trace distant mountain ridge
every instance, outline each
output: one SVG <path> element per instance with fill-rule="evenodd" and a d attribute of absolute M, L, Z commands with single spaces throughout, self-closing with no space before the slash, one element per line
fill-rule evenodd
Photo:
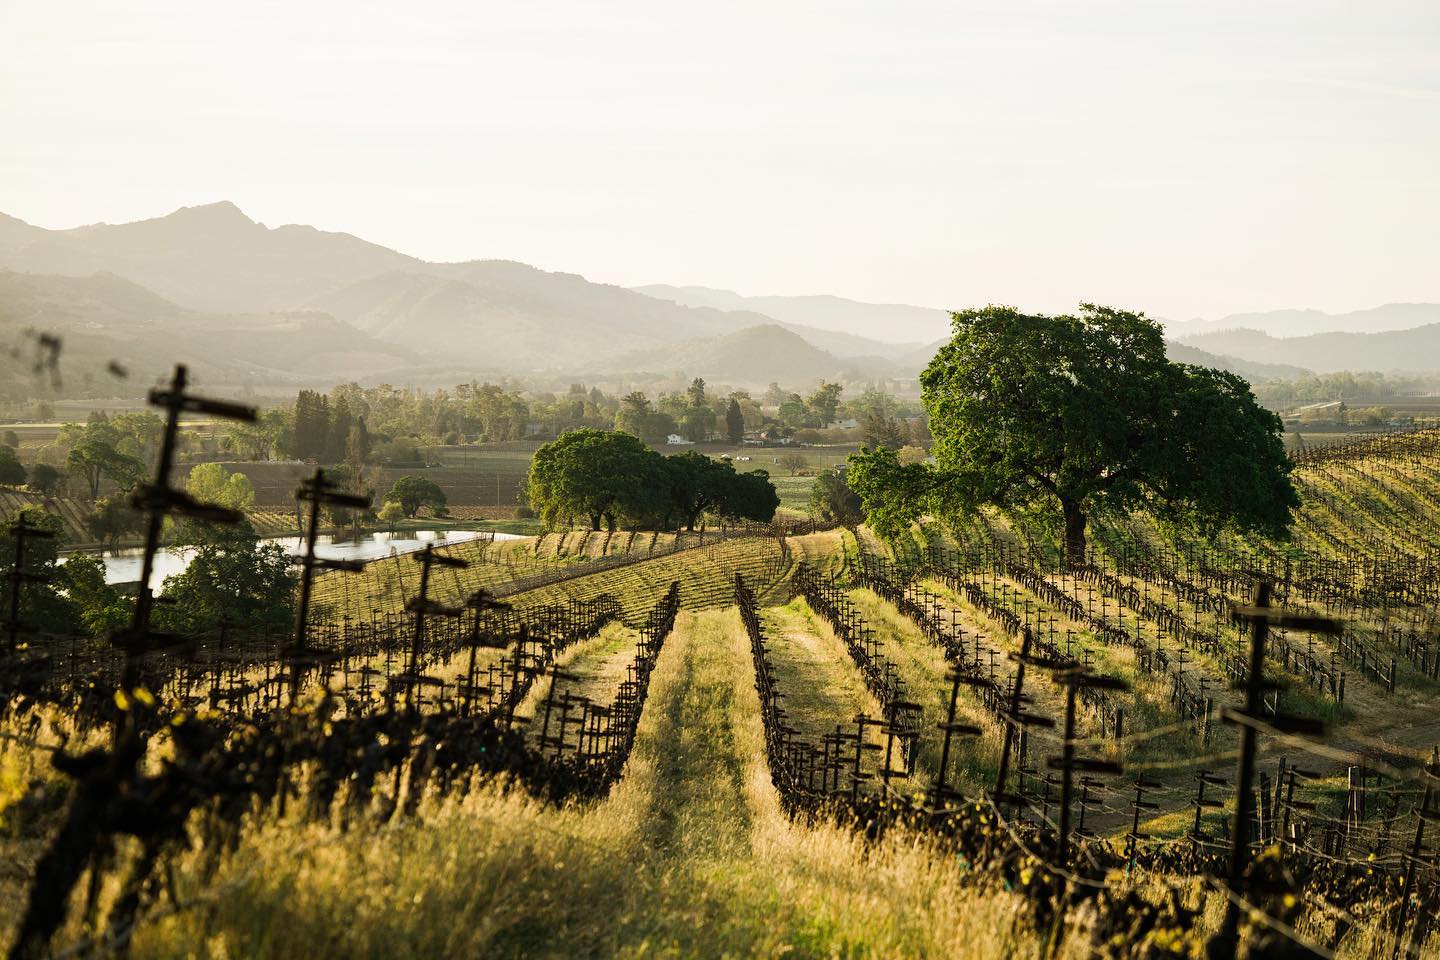
<path fill-rule="evenodd" d="M 118 274 L 192 310 L 220 313 L 250 313 L 297 307 L 307 298 L 381 272 L 419 265 L 421 261 L 346 234 L 320 231 L 312 227 L 293 225 L 269 228 L 250 219 L 229 201 L 179 209 L 167 216 L 117 225 L 98 224 L 53 231 L 13 221 L 0 232 L 0 268 L 39 274 L 81 276 L 102 272 Z"/>
<path fill-rule="evenodd" d="M 242 316 L 301 310 L 327 314 L 376 339 L 444 363 L 465 363 L 480 371 L 518 374 L 586 370 L 622 354 L 714 336 L 773 321 L 766 315 L 678 305 L 620 287 L 500 259 L 432 264 L 348 235 L 299 226 L 267 227 L 250 219 L 231 202 L 179 209 L 167 216 L 119 225 L 99 224 L 52 232 L 11 218 L 0 220 L 0 269 L 54 277 L 85 277 L 102 273 L 124 277 L 195 313 Z"/>
<path fill-rule="evenodd" d="M 644 294 L 690 306 L 705 306 L 726 310 L 747 310 L 763 314 L 782 322 L 847 334 L 885 343 L 917 344 L 935 340 L 948 334 L 951 322 L 949 311 L 933 308 L 899 304 L 873 304 L 827 295 L 793 296 L 746 296 L 727 290 L 698 286 L 679 286 L 653 284 L 633 288 Z"/>
<path fill-rule="evenodd" d="M 1335 332 L 1372 333 L 1403 330 L 1440 322 L 1440 303 L 1389 303 L 1372 308 L 1335 314 L 1313 309 L 1293 309 L 1232 314 L 1215 321 L 1197 320 L 1168 323 L 1166 327 L 1168 336 L 1182 339 L 1240 329 L 1255 330 L 1277 338 L 1288 338 Z"/>
<path fill-rule="evenodd" d="M 837 357 L 818 348 L 782 324 L 764 323 L 715 337 L 701 338 L 651 350 L 626 354 L 607 362 L 605 370 L 630 376 L 643 373 L 662 375 L 681 373 L 714 381 L 744 386 L 763 386 L 773 381 L 799 388 L 812 381 L 854 379 L 860 376 L 914 376 L 916 372 L 894 367 L 879 358 L 864 360 Z"/>
<path fill-rule="evenodd" d="M 1221 353 L 1253 362 L 1294 364 L 1319 373 L 1362 371 L 1421 373 L 1440 370 L 1440 322 L 1408 329 L 1376 332 L 1330 332 L 1298 337 L 1276 337 L 1257 330 L 1239 328 L 1183 338 L 1182 344 L 1214 353 Z"/>
<path fill-rule="evenodd" d="M 270 228 L 249 218 L 235 204 L 221 201 L 142 221 L 48 230 L 0 213 L 0 320 L 65 330 L 70 344 L 130 357 L 146 350 L 208 364 L 212 372 L 247 384 L 292 383 L 304 378 L 421 377 L 571 376 L 603 371 L 686 372 L 745 385 L 777 380 L 798 389 L 821 377 L 861 380 L 915 377 L 951 332 L 947 311 L 902 304 L 872 304 L 828 296 L 748 296 L 708 287 L 655 285 L 631 289 L 501 259 L 433 264 L 347 234 L 294 225 Z M 1210 362 L 1256 380 L 1334 367 L 1327 355 L 1293 339 L 1273 343 L 1263 335 L 1221 334 L 1208 330 L 1170 348 L 1177 359 Z M 1416 357 L 1433 355 L 1426 335 L 1403 341 L 1412 356 L 1398 359 L 1355 340 L 1348 366 L 1410 369 Z M 1394 304 L 1345 316 L 1372 327 L 1428 315 L 1434 304 Z M 1309 323 L 1315 310 L 1261 314 L 1272 327 Z"/>
<path fill-rule="evenodd" d="M 207 314 L 185 309 L 130 281 L 109 273 L 84 277 L 55 277 L 0 270 L 0 324 L 5 346 L 20 345 L 25 328 L 44 330 L 63 338 L 62 371 L 97 388 L 117 388 L 106 369 L 113 360 L 129 373 L 130 382 L 143 386 L 165 373 L 176 359 L 188 363 L 197 382 L 259 386 L 334 381 L 420 369 L 424 364 L 415 351 L 369 337 L 325 314 L 300 312 L 249 315 Z M 19 358 L 0 353 L 0 377 L 22 392 L 33 379 L 22 350 Z"/>
<path fill-rule="evenodd" d="M 1167 339 L 1166 344 L 1167 357 L 1174 362 L 1214 368 L 1234 373 L 1253 383 L 1281 379 L 1291 379 L 1313 372 L 1291 364 L 1277 362 L 1269 363 L 1252 361 L 1231 355 L 1213 353 L 1185 343 Z"/>

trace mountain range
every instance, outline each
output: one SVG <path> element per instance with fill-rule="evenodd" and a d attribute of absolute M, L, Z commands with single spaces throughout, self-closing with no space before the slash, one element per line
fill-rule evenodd
<path fill-rule="evenodd" d="M 698 286 L 674 286 L 657 284 L 633 288 L 641 293 L 692 307 L 707 307 L 724 310 L 758 312 L 783 323 L 839 335 L 847 334 L 874 343 L 875 331 L 885 331 L 889 339 L 903 343 L 927 343 L 947 337 L 951 325 L 950 314 L 946 310 L 899 304 L 870 304 L 827 295 L 805 296 L 743 296 L 731 291 Z"/>
<path fill-rule="evenodd" d="M 1335 314 L 1313 309 L 1294 309 L 1232 314 L 1216 320 L 1195 320 L 1166 323 L 1168 336 L 1187 340 L 1199 336 L 1240 329 L 1257 331 L 1275 338 L 1292 338 L 1328 333 L 1369 333 L 1398 331 L 1440 322 L 1440 303 L 1391 303 L 1367 309 Z"/>
<path fill-rule="evenodd" d="M 1254 362 L 1291 364 L 1318 373 L 1349 371 L 1375 371 L 1413 374 L 1433 372 L 1440 368 L 1440 321 L 1413 328 L 1365 333 L 1344 331 L 1318 333 L 1304 336 L 1278 337 L 1255 329 L 1233 329 L 1187 337 L 1180 341 L 1181 345 L 1212 353 L 1221 353 Z"/>
<path fill-rule="evenodd" d="M 206 381 L 266 388 L 329 384 L 342 380 L 439 385 L 477 377 L 614 378 L 697 376 L 737 386 L 761 386 L 776 380 L 798 390 L 821 378 L 855 381 L 914 378 L 949 332 L 946 311 L 906 305 L 864 303 L 835 297 L 751 297 L 707 287 L 655 285 L 629 289 L 511 261 L 427 262 L 347 234 L 294 225 L 268 227 L 251 219 L 232 203 L 222 201 L 132 223 L 49 230 L 0 214 L 0 321 L 20 348 L 26 327 L 54 332 L 65 339 L 64 366 L 85 382 L 115 359 L 148 381 L 182 358 Z M 1175 358 L 1225 367 L 1253 379 L 1292 376 L 1302 367 L 1326 370 L 1324 350 L 1291 349 L 1298 341 L 1206 330 L 1171 346 Z M 1353 321 L 1374 326 L 1401 322 L 1399 307 L 1424 318 L 1427 305 L 1389 305 Z M 22 349 L 0 363 L 12 394 L 23 385 L 27 357 Z M 1372 349 L 1345 348 L 1380 369 L 1392 368 L 1385 345 Z M 1268 330 L 1294 328 L 1293 312 L 1255 321 Z M 1411 339 L 1402 345 L 1414 357 L 1421 344 Z"/>

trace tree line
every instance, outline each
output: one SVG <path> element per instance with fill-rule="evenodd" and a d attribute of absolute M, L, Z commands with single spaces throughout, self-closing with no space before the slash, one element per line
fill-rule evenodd
<path fill-rule="evenodd" d="M 190 559 L 185 571 L 166 578 L 159 592 L 167 601 L 154 607 L 156 628 L 181 634 L 212 631 L 221 625 L 250 629 L 285 629 L 293 621 L 291 559 L 282 545 L 262 541 L 248 522 L 226 525 L 187 521 L 173 527 L 168 542 L 186 550 Z M 22 516 L 29 526 L 50 532 L 49 538 L 28 538 L 25 545 L 24 584 L 20 594 L 20 620 L 53 633 L 87 633 L 98 638 L 129 624 L 135 597 L 130 587 L 107 583 L 102 557 L 94 554 L 70 554 L 62 564 L 59 553 L 64 544 L 64 523 L 58 516 L 36 508 L 26 508 L 0 522 L 0 579 L 8 578 L 14 564 L 13 522 Z"/>
<path fill-rule="evenodd" d="M 620 430 L 654 443 L 676 434 L 693 442 L 726 440 L 734 445 L 749 437 L 773 440 L 792 438 L 806 442 L 847 442 L 865 438 L 867 442 L 929 445 L 923 410 L 872 387 L 847 400 L 841 383 L 822 382 L 805 396 L 773 384 L 758 397 L 743 389 L 719 392 L 697 377 L 682 390 L 651 394 L 638 390 L 614 395 L 576 382 L 564 393 L 522 390 L 484 382 L 430 391 L 344 384 L 325 393 L 302 389 L 293 405 L 267 410 L 258 423 L 233 426 L 224 442 L 237 455 L 255 460 L 283 456 L 326 463 L 352 462 L 358 449 L 367 461 L 401 465 L 423 463 L 422 447 L 556 437 L 574 429 Z M 856 421 L 839 436 L 824 433 L 837 421 Z"/>

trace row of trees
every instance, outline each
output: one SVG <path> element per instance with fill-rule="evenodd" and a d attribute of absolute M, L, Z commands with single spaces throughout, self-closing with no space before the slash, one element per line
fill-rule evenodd
<path fill-rule="evenodd" d="M 863 423 L 866 436 L 880 440 L 910 429 L 920 411 L 873 387 L 846 401 L 842 384 L 824 382 L 804 396 L 772 384 L 759 398 L 744 390 L 716 392 L 698 377 L 682 390 L 652 396 L 639 390 L 615 396 L 577 382 L 564 393 L 530 391 L 494 384 L 467 384 L 431 391 L 342 384 L 325 393 L 301 390 L 292 406 L 266 411 L 258 423 L 233 426 L 224 443 L 236 456 L 259 459 L 282 456 L 327 463 L 349 462 L 359 456 L 367 462 L 418 463 L 420 446 L 469 442 L 499 442 L 537 437 L 554 437 L 573 429 L 618 429 L 655 442 L 675 433 L 697 442 L 716 436 L 737 443 L 749 433 L 776 439 L 819 430 L 843 419 Z M 907 441 L 920 442 L 923 438 L 905 435 Z"/>
<path fill-rule="evenodd" d="M 185 571 L 165 579 L 161 592 L 168 602 L 155 606 L 154 619 L 158 629 L 182 633 L 214 631 L 221 624 L 250 629 L 285 629 L 293 620 L 291 559 L 281 545 L 261 541 L 247 522 L 231 525 L 184 522 L 173 537 L 191 554 Z M 59 554 L 65 538 L 62 518 L 39 509 L 28 508 L 0 522 L 0 579 L 5 579 L 13 565 L 14 546 L 10 528 L 22 513 L 29 525 L 50 531 L 53 537 L 27 539 L 23 572 L 29 576 L 21 589 L 20 620 L 56 633 L 81 632 L 100 637 L 128 623 L 133 612 L 134 594 L 107 582 L 102 558 L 93 554 L 71 554 L 61 564 Z"/>
<path fill-rule="evenodd" d="M 1343 371 L 1334 373 L 1314 374 L 1307 373 L 1293 378 L 1272 380 L 1254 385 L 1254 393 L 1262 402 L 1279 403 L 1309 403 L 1345 400 L 1385 400 L 1400 397 L 1430 395 L 1440 386 L 1440 379 L 1433 375 L 1413 375 Z"/>
<path fill-rule="evenodd" d="M 528 501 L 548 527 L 568 526 L 579 519 L 594 530 L 625 527 L 647 529 L 693 529 L 706 515 L 726 520 L 771 521 L 780 502 L 765 470 L 738 474 L 729 462 L 716 460 L 694 451 L 670 456 L 661 455 L 627 432 L 585 429 L 570 431 L 536 451 L 531 464 L 528 486 Z"/>
<path fill-rule="evenodd" d="M 91 412 L 85 423 L 64 423 L 53 442 L 40 448 L 27 468 L 18 457 L 18 439 L 11 430 L 0 444 L 0 484 L 22 485 L 44 496 L 59 495 L 67 489 L 94 501 L 108 484 L 122 490 L 129 490 L 144 476 L 157 451 L 163 425 L 159 417 L 150 412 L 109 415 L 102 411 Z"/>

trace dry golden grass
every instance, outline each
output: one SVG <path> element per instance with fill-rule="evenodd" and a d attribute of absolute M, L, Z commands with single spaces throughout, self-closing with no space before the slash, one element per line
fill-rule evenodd
<path fill-rule="evenodd" d="M 276 820 L 272 813 L 258 814 L 211 880 L 198 881 L 202 850 L 182 852 L 174 870 L 180 907 L 162 898 L 136 932 L 133 955 L 154 958 L 343 956 L 348 957 L 1036 957 L 1041 953 L 1018 898 L 978 888 L 962 865 L 921 837 L 896 833 L 870 844 L 848 829 L 792 822 L 783 812 L 766 767 L 747 639 L 734 609 L 683 613 L 657 664 L 635 751 L 616 790 L 601 803 L 548 809 L 502 784 L 481 785 L 463 798 L 430 796 L 416 815 L 342 833 L 326 824 Z M 37 773 L 43 765 L 30 751 L 0 751 L 5 784 Z M 1347 937 L 1338 956 L 1357 959 L 1386 951 L 1386 944 L 1363 929 Z M 615 631 L 579 655 L 601 659 Z M 58 939 L 62 949 L 85 934 L 74 922 Z M 1218 906 L 1210 897 L 1201 929 L 1214 927 Z M 1062 955 L 1084 956 L 1084 945 L 1072 937 Z"/>
<path fill-rule="evenodd" d="M 133 945 L 136 957 L 453 956 L 522 957 L 796 956 L 800 957 L 1035 956 L 1035 943 L 1012 935 L 1021 905 L 1008 895 L 982 895 L 967 885 L 963 868 L 917 839 L 898 836 L 870 846 L 845 829 L 797 825 L 784 816 L 764 765 L 758 706 L 750 680 L 748 642 L 733 610 L 684 615 L 659 660 L 638 743 L 622 781 L 608 799 L 593 806 L 551 810 L 493 784 L 460 799 L 431 798 L 418 817 L 344 835 L 322 825 L 268 822 L 254 826 L 223 865 L 211 892 L 188 889 L 181 897 L 202 897 L 205 905 L 148 921 Z M 178 871 L 183 888 L 192 872 L 191 855 Z"/>

